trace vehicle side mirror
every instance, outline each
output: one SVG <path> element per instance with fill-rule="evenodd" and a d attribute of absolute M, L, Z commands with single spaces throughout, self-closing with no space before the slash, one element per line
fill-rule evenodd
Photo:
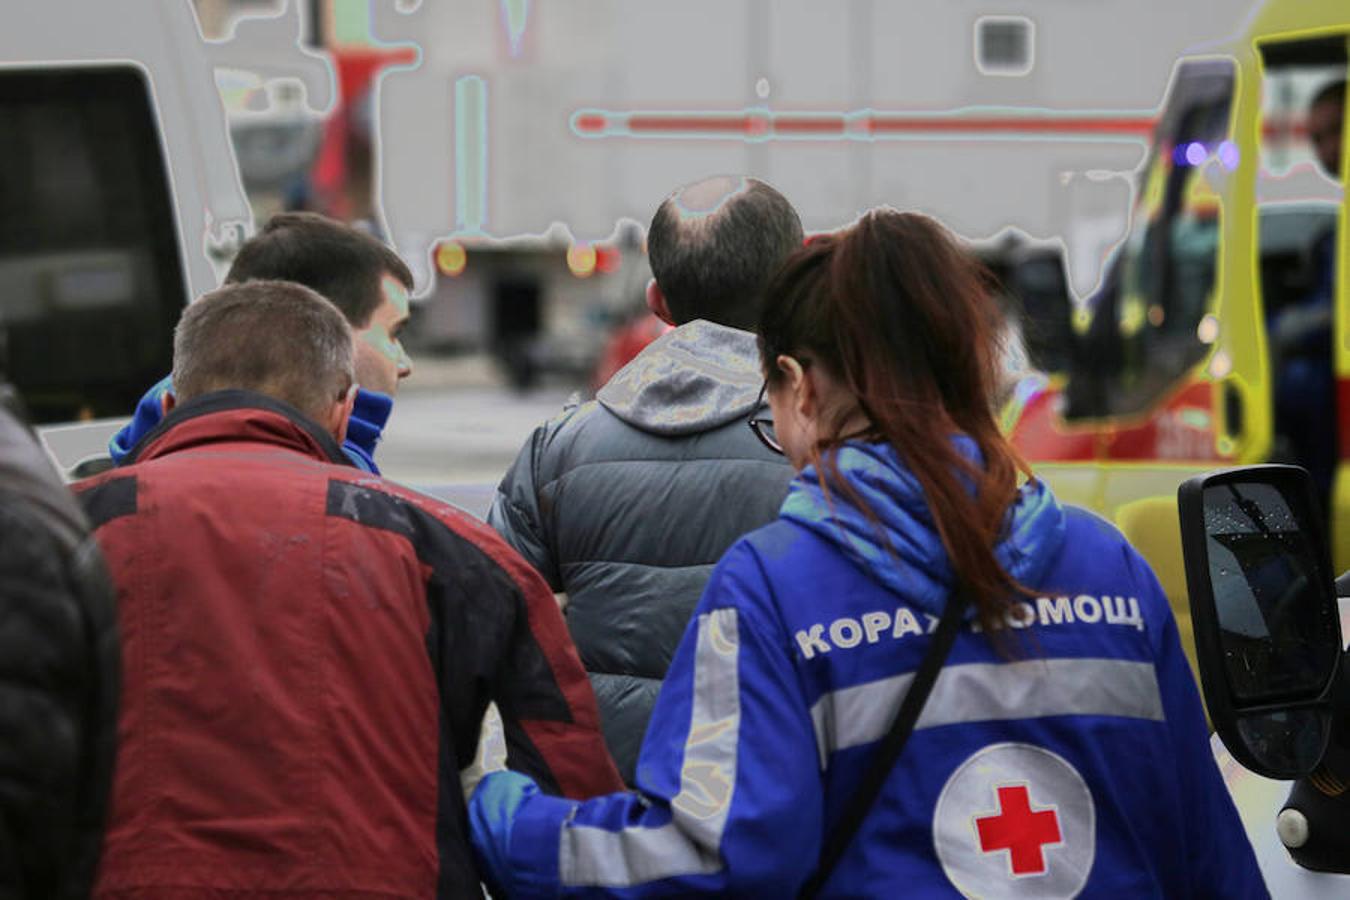
<path fill-rule="evenodd" d="M 1263 465 L 1232 469 L 1190 479 L 1178 489 L 1184 560 L 1198 660 L 1209 716 L 1226 747 L 1243 766 L 1270 779 L 1289 780 L 1310 774 L 1323 758 L 1331 733 L 1335 687 L 1343 648 L 1336 597 L 1326 540 L 1309 474 L 1296 466 Z"/>

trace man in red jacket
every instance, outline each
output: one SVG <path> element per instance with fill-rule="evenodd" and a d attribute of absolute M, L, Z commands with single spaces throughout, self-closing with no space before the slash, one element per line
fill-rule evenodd
<path fill-rule="evenodd" d="M 125 672 L 113 804 L 96 896 L 122 898 L 250 896 L 373 898 L 481 897 L 468 845 L 458 771 L 473 760 L 484 708 L 495 700 L 507 727 L 508 763 L 560 794 L 577 798 L 622 788 L 601 738 L 593 695 L 549 588 L 493 531 L 446 505 L 353 468 L 340 448 L 355 391 L 351 330 L 333 304 L 297 284 L 261 281 L 223 287 L 187 307 L 175 333 L 172 410 L 124 466 L 76 486 L 117 584 Z"/>

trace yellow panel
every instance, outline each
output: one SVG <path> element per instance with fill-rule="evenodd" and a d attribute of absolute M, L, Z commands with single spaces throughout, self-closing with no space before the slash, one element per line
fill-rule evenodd
<path fill-rule="evenodd" d="M 1126 537 L 1152 567 L 1167 597 L 1178 625 L 1182 646 L 1195 676 L 1199 678 L 1192 624 L 1181 549 L 1181 534 L 1175 498 L 1157 497 L 1134 502 L 1121 508 L 1115 522 Z"/>
<path fill-rule="evenodd" d="M 1345 191 L 1338 217 L 1338 235 L 1336 258 L 1336 310 L 1334 324 L 1339 340 L 1333 341 L 1336 374 L 1340 385 L 1350 381 L 1350 240 L 1345 239 L 1350 233 L 1350 191 Z M 1329 525 L 1333 563 L 1337 575 L 1350 569 L 1350 467 L 1345 458 L 1347 448 L 1342 448 L 1342 458 L 1335 477 L 1332 508 Z M 1350 183 L 1350 124 L 1350 116 L 1343 120 L 1341 172 L 1342 185 Z M 1350 432 L 1342 421 L 1340 433 L 1344 435 Z M 1346 415 L 1345 405 L 1337 403 L 1342 415 Z"/>
<path fill-rule="evenodd" d="M 1347 5 L 1344 0 L 1270 0 L 1263 4 L 1253 19 L 1248 34 L 1250 39 L 1257 40 L 1275 36 L 1302 34 L 1315 37 L 1317 32 L 1327 33 L 1344 32 L 1347 27 Z"/>
<path fill-rule="evenodd" d="M 1045 482 L 1060 502 L 1083 507 L 1102 514 L 1102 487 L 1103 475 L 1101 466 L 1096 463 L 1039 463 L 1033 466 L 1033 473 Z"/>
<path fill-rule="evenodd" d="M 1215 351 L 1224 353 L 1231 368 L 1227 380 L 1237 392 L 1243 408 L 1243 431 L 1234 437 L 1234 452 L 1240 462 L 1257 462 L 1265 460 L 1272 442 L 1271 391 L 1263 315 L 1260 304 L 1260 276 L 1255 187 L 1260 160 L 1261 94 L 1263 75 L 1258 54 L 1248 45 L 1238 57 L 1231 135 L 1239 150 L 1238 167 L 1222 195 L 1223 230 L 1219 248 L 1219 278 L 1215 286 L 1217 301 L 1214 308 L 1220 329 Z M 1229 432 L 1232 427 L 1227 418 L 1221 394 L 1219 408 L 1221 434 Z"/>
<path fill-rule="evenodd" d="M 1350 480 L 1347 476 L 1347 466 L 1341 465 L 1333 493 L 1332 513 L 1330 525 L 1331 531 L 1331 552 L 1334 574 L 1338 575 L 1350 570 Z"/>

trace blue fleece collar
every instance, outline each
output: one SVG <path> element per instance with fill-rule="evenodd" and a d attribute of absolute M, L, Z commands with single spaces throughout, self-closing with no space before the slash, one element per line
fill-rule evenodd
<path fill-rule="evenodd" d="M 109 443 L 109 454 L 115 464 L 120 466 L 142 438 L 154 430 L 163 417 L 162 399 L 164 394 L 172 390 L 171 376 L 166 376 L 149 389 L 138 403 L 132 419 L 113 436 Z"/>
<path fill-rule="evenodd" d="M 828 502 L 815 466 L 808 466 L 792 481 L 780 515 L 831 542 L 882 585 L 934 614 L 939 613 L 954 583 L 949 560 L 938 535 L 921 486 L 890 445 L 850 442 L 837 451 L 837 464 L 842 477 L 861 496 L 878 520 L 873 521 L 832 487 Z M 1014 580 L 1034 587 L 1046 573 L 1064 541 L 1064 513 L 1048 488 L 1040 480 L 1023 485 L 1009 514 L 1006 535 L 996 550 L 996 556 Z M 970 439 L 962 436 L 953 439 L 963 455 L 977 463 L 981 461 L 978 449 Z"/>
<path fill-rule="evenodd" d="M 393 397 L 382 393 L 359 388 L 352 415 L 349 421 L 347 438 L 341 448 L 355 467 L 376 475 L 380 474 L 373 455 L 392 410 Z M 121 465 L 137 444 L 158 425 L 163 417 L 162 400 L 164 393 L 172 390 L 171 377 L 165 377 L 148 391 L 139 402 L 131 421 L 114 435 L 109 444 L 109 453 L 115 464 Z"/>
<path fill-rule="evenodd" d="M 373 456 L 392 411 L 393 398 L 386 394 L 359 388 L 348 426 L 346 439 L 342 448 L 358 467 L 375 474 L 380 474 Z"/>

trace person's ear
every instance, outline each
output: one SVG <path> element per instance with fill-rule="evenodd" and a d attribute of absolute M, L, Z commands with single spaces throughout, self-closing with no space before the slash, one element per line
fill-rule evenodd
<path fill-rule="evenodd" d="M 662 321 L 671 326 L 677 325 L 670 312 L 667 301 L 655 279 L 650 279 L 646 291 L 646 302 L 648 309 Z"/>
<path fill-rule="evenodd" d="M 340 444 L 345 442 L 349 423 L 354 407 L 358 389 L 358 385 L 353 383 L 345 392 L 337 397 L 331 407 L 324 423 L 326 429 L 336 440 Z"/>
<path fill-rule="evenodd" d="M 785 377 L 785 384 L 792 398 L 792 406 L 796 413 L 804 419 L 811 419 L 816 415 L 818 402 L 814 384 L 804 368 L 798 360 L 788 355 L 779 355 L 774 363 Z"/>
<path fill-rule="evenodd" d="M 176 406 L 176 397 L 172 391 L 166 390 L 161 394 L 160 399 L 161 410 L 164 417 L 168 416 Z"/>

